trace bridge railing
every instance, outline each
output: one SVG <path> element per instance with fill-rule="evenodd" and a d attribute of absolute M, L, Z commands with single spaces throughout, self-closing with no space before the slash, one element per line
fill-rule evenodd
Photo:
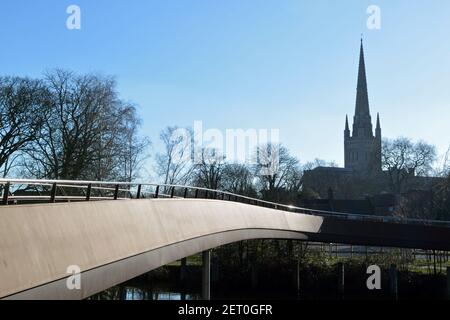
<path fill-rule="evenodd" d="M 0 187 L 2 191 L 0 201 L 0 205 L 9 205 L 31 203 L 49 203 L 83 201 L 122 200 L 136 199 L 179 198 L 197 198 L 237 202 L 291 212 L 325 217 L 329 217 L 342 219 L 411 224 L 434 225 L 450 227 L 450 221 L 414 219 L 390 216 L 381 216 L 343 213 L 339 212 L 318 210 L 277 203 L 236 194 L 230 192 L 205 188 L 181 185 L 145 183 L 113 182 L 85 181 L 57 180 L 6 179 L 0 179 Z"/>

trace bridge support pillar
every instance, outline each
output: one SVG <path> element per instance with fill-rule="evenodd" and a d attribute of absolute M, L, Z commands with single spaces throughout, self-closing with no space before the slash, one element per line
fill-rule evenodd
<path fill-rule="evenodd" d="M 338 291 L 339 299 L 344 299 L 345 287 L 345 281 L 344 283 L 345 277 L 345 272 L 344 265 L 341 261 L 339 264 L 338 262 Z"/>
<path fill-rule="evenodd" d="M 398 300 L 398 274 L 397 269 L 395 264 L 392 264 L 390 268 L 389 274 L 390 276 L 390 290 L 391 298 L 395 300 Z"/>
<path fill-rule="evenodd" d="M 187 264 L 187 258 L 183 258 L 182 260 L 181 258 L 180 273 L 180 280 L 183 285 L 185 280 L 186 280 Z"/>
<path fill-rule="evenodd" d="M 210 294 L 211 272 L 211 252 L 212 251 L 208 250 L 202 253 L 202 299 L 205 300 L 210 300 Z"/>
<path fill-rule="evenodd" d="M 447 299 L 450 300 L 450 267 L 447 267 Z"/>

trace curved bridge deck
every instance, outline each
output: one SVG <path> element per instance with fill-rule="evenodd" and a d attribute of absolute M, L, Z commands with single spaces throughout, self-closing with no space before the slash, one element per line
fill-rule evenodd
<path fill-rule="evenodd" d="M 386 246 L 446 250 L 450 250 L 450 227 L 357 220 L 335 217 L 325 217 L 289 212 L 229 201 L 198 199 L 138 199 L 140 200 L 97 201 L 9 206 L 0 207 L 0 298 L 13 299 L 82 299 L 166 264 L 202 251 L 241 240 L 266 238 L 287 239 L 380 246 Z M 78 265 L 81 270 L 81 290 L 67 290 L 68 266 Z"/>

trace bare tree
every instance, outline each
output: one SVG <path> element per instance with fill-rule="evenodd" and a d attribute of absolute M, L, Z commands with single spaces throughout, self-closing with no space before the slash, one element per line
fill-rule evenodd
<path fill-rule="evenodd" d="M 124 176 L 128 176 L 126 169 L 122 169 L 121 165 L 126 147 L 127 139 L 125 138 L 128 134 L 128 130 L 124 125 L 124 121 L 127 122 L 129 115 L 133 115 L 135 111 L 134 107 L 117 103 L 101 113 L 95 121 L 98 123 L 97 139 L 95 139 L 91 148 L 92 164 L 86 174 L 96 180 L 120 179 Z"/>
<path fill-rule="evenodd" d="M 138 130 L 140 126 L 140 121 L 137 117 L 135 108 L 132 106 L 127 106 L 124 110 L 120 127 L 121 133 L 122 131 L 119 149 L 121 151 L 119 156 L 117 165 L 118 171 L 117 178 L 121 181 L 125 181 L 130 182 L 138 178 L 146 160 L 150 157 L 148 150 L 152 142 L 146 137 L 140 137 L 138 134 Z"/>
<path fill-rule="evenodd" d="M 202 148 L 196 152 L 200 153 L 195 159 L 199 159 L 194 165 L 192 175 L 192 180 L 195 186 L 207 188 L 212 189 L 221 189 L 224 173 L 226 167 L 225 156 L 215 149 L 207 148 Z"/>
<path fill-rule="evenodd" d="M 414 143 L 409 139 L 401 137 L 394 140 L 384 139 L 382 149 L 382 161 L 383 169 L 387 170 L 390 179 L 390 183 L 393 191 L 397 193 L 402 192 L 409 179 L 415 175 L 424 176 L 428 175 L 431 172 L 433 163 L 436 159 L 436 150 L 434 146 L 421 141 Z"/>
<path fill-rule="evenodd" d="M 233 193 L 252 197 L 256 197 L 257 193 L 254 186 L 254 178 L 253 174 L 248 166 L 244 164 L 240 163 L 231 163 L 225 165 L 223 172 L 223 177 L 221 183 L 221 189 Z"/>
<path fill-rule="evenodd" d="M 164 151 L 157 154 L 156 157 L 156 172 L 162 180 L 164 184 L 184 184 L 189 180 L 192 169 L 191 158 L 191 129 L 185 128 L 180 128 L 175 126 L 173 127 L 167 127 L 160 132 L 160 139 L 163 144 Z"/>
<path fill-rule="evenodd" d="M 275 201 L 282 201 L 292 197 L 287 195 L 285 194 L 293 192 L 296 194 L 299 190 L 301 185 L 301 171 L 299 165 L 299 161 L 295 157 L 291 156 L 287 148 L 281 145 L 268 143 L 257 147 L 255 158 L 257 159 L 255 168 L 255 175 L 258 188 L 264 199 Z"/>
<path fill-rule="evenodd" d="M 449 147 L 444 155 L 443 154 L 442 160 L 434 170 L 434 176 L 441 177 L 447 177 L 450 172 L 450 147 Z"/>
<path fill-rule="evenodd" d="M 445 155 L 444 158 L 442 173 L 442 175 L 446 176 L 450 175 L 450 146 L 447 150 Z"/>
<path fill-rule="evenodd" d="M 32 160 L 30 169 L 39 176 L 57 179 L 76 179 L 84 176 L 83 169 L 87 168 L 93 155 L 91 147 L 98 141 L 103 123 L 97 117 L 105 112 L 101 110 L 111 103 L 111 81 L 103 81 L 96 77 L 90 76 L 77 76 L 70 72 L 61 70 L 46 74 L 45 82 L 50 94 L 51 108 L 46 117 L 45 122 L 29 155 Z"/>
<path fill-rule="evenodd" d="M 95 179 L 100 180 L 119 177 L 128 180 L 133 177 L 137 162 L 138 154 L 142 151 L 136 144 L 137 125 L 134 107 L 124 103 L 117 96 L 115 81 L 111 78 L 92 74 L 78 75 L 68 71 L 56 70 L 46 74 L 44 81 L 48 95 L 49 107 L 44 115 L 44 120 L 31 147 L 27 151 L 27 157 L 23 163 L 29 173 L 38 178 L 69 179 Z M 129 151 L 138 153 L 130 157 Z M 125 165 L 125 169 L 121 171 L 121 165 Z"/>
<path fill-rule="evenodd" d="M 20 153 L 35 139 L 36 134 L 40 129 L 44 119 L 45 109 L 47 108 L 45 98 L 45 89 L 41 81 L 26 78 L 12 77 L 0 77 L 0 167 L 3 178 L 18 164 L 16 160 L 20 157 Z"/>

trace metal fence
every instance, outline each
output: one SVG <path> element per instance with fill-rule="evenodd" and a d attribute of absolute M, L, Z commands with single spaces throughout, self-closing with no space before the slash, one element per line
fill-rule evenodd
<path fill-rule="evenodd" d="M 29 203 L 49 203 L 83 201 L 121 200 L 140 199 L 154 199 L 163 198 L 178 199 L 197 198 L 237 202 L 291 212 L 324 217 L 331 217 L 349 220 L 358 220 L 393 223 L 431 225 L 450 227 L 450 221 L 443 221 L 405 218 L 390 216 L 379 216 L 316 210 L 262 200 L 224 191 L 190 186 L 179 185 L 144 183 L 114 182 L 55 180 L 10 179 L 0 179 L 0 187 L 2 191 L 1 205 L 17 205 Z"/>

